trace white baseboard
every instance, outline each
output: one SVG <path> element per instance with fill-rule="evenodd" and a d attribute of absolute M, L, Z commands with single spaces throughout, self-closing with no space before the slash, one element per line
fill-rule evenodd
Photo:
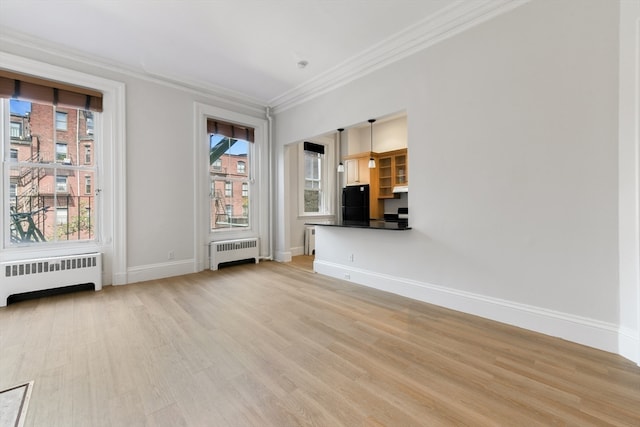
<path fill-rule="evenodd" d="M 314 270 L 318 273 L 425 302 L 523 328 L 617 354 L 638 363 L 638 344 L 635 331 L 623 331 L 615 324 L 500 299 L 416 281 L 348 267 L 340 264 L 317 260 L 314 263 Z"/>
<path fill-rule="evenodd" d="M 154 280 L 163 278 L 188 274 L 196 272 L 194 268 L 195 264 L 195 260 L 193 259 L 154 264 L 152 264 L 129 268 L 127 272 L 127 283 L 133 283 L 150 280 Z"/>
<path fill-rule="evenodd" d="M 302 247 L 292 247 L 291 250 L 291 256 L 297 256 L 304 255 L 304 246 L 300 246 Z"/>
<path fill-rule="evenodd" d="M 635 362 L 640 367 L 640 341 L 638 341 L 638 336 L 640 335 L 637 331 L 627 328 L 620 328 L 619 335 L 619 350 L 616 352 L 620 355 L 630 360 Z"/>

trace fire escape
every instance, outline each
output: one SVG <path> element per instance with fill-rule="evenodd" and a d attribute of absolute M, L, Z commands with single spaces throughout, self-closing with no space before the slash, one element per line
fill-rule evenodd
<path fill-rule="evenodd" d="M 45 238 L 41 230 L 44 226 L 46 217 L 47 208 L 44 204 L 44 198 L 39 196 L 39 182 L 46 174 L 45 168 L 25 168 L 17 171 L 16 181 L 18 187 L 22 189 L 21 193 L 13 199 L 10 207 L 11 221 L 10 229 L 11 233 L 11 240 L 15 242 L 34 241 L 45 241 Z M 30 163 L 41 163 L 40 153 L 36 153 L 27 160 Z"/>
<path fill-rule="evenodd" d="M 228 213 L 226 209 L 226 199 L 222 190 L 215 190 L 214 198 L 215 214 L 215 224 L 224 223 L 228 223 L 230 219 Z"/>

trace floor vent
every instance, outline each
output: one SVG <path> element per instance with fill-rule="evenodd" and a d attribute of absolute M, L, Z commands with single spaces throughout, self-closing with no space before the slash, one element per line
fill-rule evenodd
<path fill-rule="evenodd" d="M 0 289 L 0 306 L 5 306 L 10 296 L 33 293 L 38 291 L 58 289 L 76 285 L 93 284 L 95 291 L 102 289 L 102 266 L 100 253 L 91 253 L 79 255 L 33 259 L 0 263 L 2 282 Z"/>
<path fill-rule="evenodd" d="M 210 270 L 217 270 L 221 265 L 229 263 L 235 263 L 241 261 L 249 260 L 253 259 L 257 264 L 259 261 L 259 257 L 258 238 L 252 238 L 248 239 L 242 239 L 214 242 L 210 243 Z"/>

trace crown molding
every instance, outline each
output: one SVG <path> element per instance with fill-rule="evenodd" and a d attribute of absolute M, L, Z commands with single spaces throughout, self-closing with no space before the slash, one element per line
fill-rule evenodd
<path fill-rule="evenodd" d="M 269 102 L 274 114 L 281 112 L 338 88 L 375 71 L 462 32 L 472 27 L 525 4 L 531 0 L 481 0 L 473 1 L 457 0 L 450 5 L 425 18 L 419 22 L 371 47 L 359 54 L 273 99 Z"/>
<path fill-rule="evenodd" d="M 97 57 L 91 56 L 76 50 L 62 47 L 47 41 L 20 33 L 0 34 L 0 46 L 12 46 L 36 53 L 49 54 L 88 66 L 96 67 L 195 94 L 204 96 L 234 107 L 248 110 L 261 115 L 265 114 L 267 105 L 276 114 L 341 87 L 353 81 L 462 32 L 472 27 L 529 2 L 531 0 L 456 0 L 449 5 L 406 29 L 390 37 L 294 88 L 268 101 L 253 98 L 235 91 L 203 82 L 159 74 L 144 69 L 144 65 L 139 69 Z"/>
<path fill-rule="evenodd" d="M 11 35 L 0 34 L 0 47 L 11 46 L 17 47 L 19 51 L 25 51 L 35 53 L 49 54 L 65 60 L 76 62 L 85 66 L 95 67 L 153 83 L 203 96 L 225 104 L 264 115 L 266 111 L 266 101 L 256 99 L 234 91 L 199 81 L 176 78 L 144 70 L 144 64 L 140 70 L 124 64 L 89 55 L 80 51 L 65 47 L 22 33 L 12 32 Z M 11 52 L 1 48 L 0 51 Z M 41 56 L 37 59 L 42 61 Z"/>

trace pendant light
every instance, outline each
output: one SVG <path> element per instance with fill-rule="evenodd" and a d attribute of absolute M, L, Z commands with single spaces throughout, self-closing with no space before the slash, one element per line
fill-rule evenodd
<path fill-rule="evenodd" d="M 342 147 L 342 143 L 341 139 L 343 138 L 341 136 L 344 129 L 342 128 L 338 129 L 337 129 L 339 133 L 338 136 L 338 151 L 341 151 Z M 342 161 L 340 161 L 337 167 L 337 172 L 340 173 L 344 173 L 345 171 L 345 167 Z"/>
<path fill-rule="evenodd" d="M 368 121 L 370 124 L 371 131 L 370 142 L 370 151 L 373 152 L 373 123 L 377 120 L 375 119 L 369 119 Z M 372 153 L 368 163 L 368 168 L 372 169 L 376 167 L 376 163 Z"/>

